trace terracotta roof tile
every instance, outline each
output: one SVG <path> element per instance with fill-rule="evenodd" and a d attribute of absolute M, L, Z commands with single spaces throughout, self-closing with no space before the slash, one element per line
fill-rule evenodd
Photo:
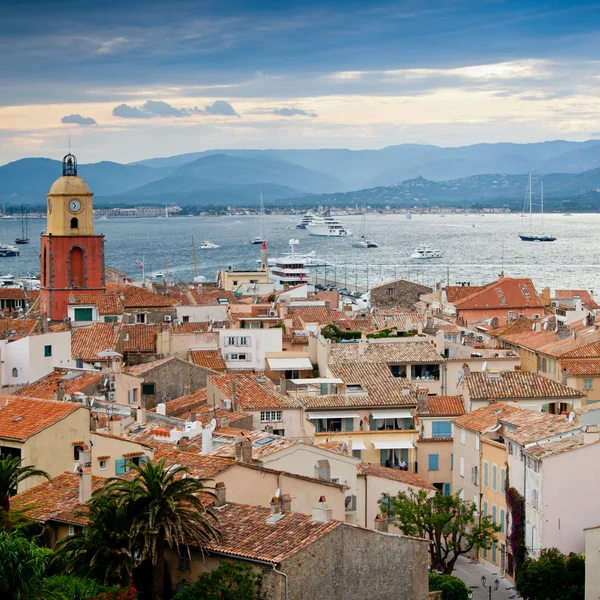
<path fill-rule="evenodd" d="M 574 301 L 577 295 L 582 302 L 582 305 L 589 310 L 594 310 L 600 308 L 591 295 L 587 290 L 555 290 L 555 299 L 560 300 Z"/>
<path fill-rule="evenodd" d="M 1 318 L 0 321 L 0 340 L 5 340 L 12 341 L 26 337 L 31 335 L 32 330 L 37 326 L 37 321 L 32 319 L 23 319 Z"/>
<path fill-rule="evenodd" d="M 141 377 L 153 369 L 165 364 L 176 359 L 174 356 L 165 358 L 137 365 L 127 366 L 127 373 L 137 377 Z"/>
<path fill-rule="evenodd" d="M 0 287 L 0 299 L 18 299 L 25 300 L 27 297 L 25 292 L 23 289 L 19 288 Z"/>
<path fill-rule="evenodd" d="M 193 476 L 204 479 L 212 479 L 229 468 L 236 464 L 234 460 L 213 455 L 202 456 L 202 455 L 190 452 L 186 452 L 182 450 L 174 444 L 161 444 L 156 448 L 154 459 L 155 461 L 164 458 L 167 465 L 179 464 L 188 468 Z"/>
<path fill-rule="evenodd" d="M 209 382 L 220 390 L 227 398 L 232 399 L 232 383 L 235 382 L 235 392 L 237 407 L 241 410 L 278 409 L 287 408 L 299 408 L 299 404 L 289 395 L 281 393 L 272 381 L 263 375 L 257 374 L 235 373 L 237 374 L 217 375 L 209 377 Z"/>
<path fill-rule="evenodd" d="M 136 324 L 134 325 L 124 325 L 123 330 L 124 335 L 123 342 L 123 352 L 147 352 L 155 354 L 157 351 L 157 338 L 162 326 L 155 324 Z"/>
<path fill-rule="evenodd" d="M 97 305 L 98 315 L 123 315 L 123 303 L 119 294 L 73 294 L 69 296 L 69 305 L 77 306 L 78 305 Z"/>
<path fill-rule="evenodd" d="M 71 339 L 71 354 L 74 359 L 81 359 L 88 362 L 97 362 L 102 360 L 97 354 L 106 350 L 117 351 L 122 331 L 122 325 L 114 323 L 95 323 L 88 327 L 77 328 L 72 334 Z"/>
<path fill-rule="evenodd" d="M 332 320 L 329 309 L 324 306 L 296 306 L 298 307 L 291 306 L 288 312 L 290 316 L 298 317 L 304 325 L 316 323 L 322 325 L 328 324 L 332 322 Z"/>
<path fill-rule="evenodd" d="M 455 396 L 432 396 L 428 398 L 428 413 L 419 413 L 420 416 L 460 416 L 465 414 L 463 399 L 459 394 Z"/>
<path fill-rule="evenodd" d="M 541 299 L 538 295 L 531 279 L 527 278 L 518 279 L 514 278 L 502 278 L 482 290 L 478 291 L 471 295 L 453 303 L 459 311 L 475 309 L 498 309 L 507 310 L 513 308 L 543 308 L 543 303 Z"/>
<path fill-rule="evenodd" d="M 560 359 L 589 359 L 600 358 L 600 339 L 586 344 L 580 345 L 574 348 L 560 354 Z"/>
<path fill-rule="evenodd" d="M 111 293 L 115 293 L 123 296 L 123 305 L 125 309 L 142 308 L 151 308 L 170 307 L 176 304 L 175 300 L 165 296 L 155 293 L 134 285 L 107 283 L 107 292 Z"/>
<path fill-rule="evenodd" d="M 440 363 L 444 360 L 436 351 L 435 347 L 430 341 L 422 341 L 418 342 L 390 342 L 386 343 L 372 342 L 366 343 L 364 355 L 360 356 L 359 343 L 347 343 L 331 344 L 330 351 L 330 362 L 334 364 L 338 363 L 357 362 L 373 363 L 377 362 L 390 364 L 405 363 Z"/>
<path fill-rule="evenodd" d="M 597 360 L 570 360 L 561 362 L 561 367 L 563 371 L 567 373 L 568 376 L 600 376 L 600 360 L 596 359 Z"/>
<path fill-rule="evenodd" d="M 270 508 L 229 503 L 222 507 L 214 509 L 223 535 L 218 541 L 207 545 L 203 548 L 210 552 L 211 550 L 229 555 L 260 560 L 276 564 L 315 542 L 331 531 L 342 525 L 341 521 L 317 522 L 312 520 L 311 516 L 295 512 L 283 513 L 283 517 L 273 524 L 267 521 L 271 514 Z"/>
<path fill-rule="evenodd" d="M 483 432 L 496 425 L 499 419 L 518 411 L 522 412 L 518 407 L 502 403 L 494 403 L 475 410 L 462 416 L 457 418 L 452 421 L 454 425 L 478 432 Z"/>
<path fill-rule="evenodd" d="M 190 322 L 188 323 L 181 323 L 177 325 L 171 325 L 170 332 L 174 335 L 196 333 L 201 333 L 209 331 L 210 323 L 206 322 Z"/>
<path fill-rule="evenodd" d="M 50 400 L 55 399 L 59 388 L 65 393 L 72 394 L 83 391 L 90 386 L 94 386 L 98 381 L 102 379 L 102 374 L 97 372 L 73 371 L 67 376 L 69 372 L 63 371 L 56 371 L 20 390 L 17 395 L 46 400 Z"/>
<path fill-rule="evenodd" d="M 540 375 L 526 371 L 505 371 L 492 374 L 488 372 L 472 372 L 469 377 L 464 377 L 471 401 L 526 399 L 534 398 L 538 399 L 553 398 L 576 398 L 584 396 L 582 392 Z"/>
<path fill-rule="evenodd" d="M 585 442 L 584 434 L 575 434 L 562 439 L 546 442 L 525 448 L 525 453 L 530 455 L 538 459 L 542 459 L 581 448 L 587 445 Z M 596 444 L 599 442 L 591 442 Z"/>
<path fill-rule="evenodd" d="M 543 439 L 579 430 L 580 426 L 578 424 L 569 422 L 567 418 L 562 415 L 556 415 L 530 410 L 520 410 L 520 411 L 507 415 L 501 417 L 502 422 L 517 428 L 505 432 L 505 437 L 510 439 L 522 445 L 533 443 Z"/>
<path fill-rule="evenodd" d="M 221 354 L 220 350 L 190 350 L 190 362 L 200 366 L 215 370 L 225 370 L 227 366 Z"/>
<path fill-rule="evenodd" d="M 0 395 L 0 438 L 13 440 L 22 442 L 50 426 L 65 418 L 77 410 L 86 410 L 80 405 L 67 402 L 59 402 L 20 397 L 11 395 Z"/>
<path fill-rule="evenodd" d="M 238 304 L 239 302 L 237 298 L 233 293 L 234 292 L 219 289 L 193 288 L 188 291 L 193 300 L 194 305 L 209 305 Z"/>
<path fill-rule="evenodd" d="M 454 304 L 467 298 L 486 289 L 489 286 L 447 286 L 445 287 L 447 301 L 452 304 Z"/>
<path fill-rule="evenodd" d="M 362 463 L 357 466 L 358 474 L 387 479 L 412 486 L 432 490 L 436 490 L 436 488 L 430 484 L 417 474 L 413 472 L 390 468 L 371 464 Z"/>
<path fill-rule="evenodd" d="M 252 442 L 252 456 L 254 460 L 259 460 L 274 453 L 300 443 L 302 443 L 298 440 L 292 439 L 261 431 L 253 430 L 246 435 L 246 438 Z M 235 458 L 235 443 L 228 443 L 212 451 L 209 455 L 230 458 Z"/>

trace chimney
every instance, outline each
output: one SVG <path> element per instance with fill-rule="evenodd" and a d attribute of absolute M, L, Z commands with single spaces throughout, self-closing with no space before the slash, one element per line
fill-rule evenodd
<path fill-rule="evenodd" d="M 561 374 L 561 382 L 563 385 L 567 385 L 568 377 L 568 372 L 566 368 L 563 368 Z"/>
<path fill-rule="evenodd" d="M 223 506 L 227 503 L 226 496 L 226 487 L 224 482 L 217 482 L 215 486 L 215 497 L 216 495 L 215 503 L 215 507 L 219 507 Z"/>
<path fill-rule="evenodd" d="M 109 433 L 112 435 L 119 436 L 121 435 L 122 423 L 119 415 L 113 415 L 109 423 Z"/>
<path fill-rule="evenodd" d="M 225 428 L 229 426 L 229 419 L 228 421 L 227 417 L 222 417 L 220 420 L 220 428 Z"/>
<path fill-rule="evenodd" d="M 428 395 L 419 392 L 417 396 L 418 400 L 418 414 L 425 415 L 429 414 L 428 399 Z"/>
<path fill-rule="evenodd" d="M 156 407 L 156 414 L 159 415 L 166 416 L 166 404 L 164 403 L 158 403 Z"/>
<path fill-rule="evenodd" d="M 315 467 L 315 477 L 322 480 L 330 482 L 331 480 L 331 469 L 330 464 L 328 460 L 318 460 Z"/>
<path fill-rule="evenodd" d="M 358 346 L 358 355 L 362 357 L 363 356 L 365 355 L 367 347 L 367 341 L 365 336 L 363 332 L 359 341 Z"/>
<path fill-rule="evenodd" d="M 544 289 L 543 287 L 541 294 L 542 298 L 548 302 L 550 302 L 551 296 L 551 292 L 549 287 L 545 287 Z"/>
<path fill-rule="evenodd" d="M 377 531 L 387 533 L 388 531 L 389 519 L 387 514 L 383 513 L 378 513 L 375 518 L 375 524 L 374 529 Z"/>
<path fill-rule="evenodd" d="M 196 413 L 192 412 L 191 412 L 189 416 L 189 421 L 191 422 L 195 422 L 196 420 Z"/>
<path fill-rule="evenodd" d="M 85 504 L 90 500 L 92 493 L 92 476 L 91 469 L 87 468 L 81 468 L 81 466 L 78 470 L 79 478 L 79 500 L 80 504 Z"/>
<path fill-rule="evenodd" d="M 584 443 L 585 445 L 593 443 L 600 441 L 600 426 L 596 425 L 587 425 L 584 431 Z"/>
<path fill-rule="evenodd" d="M 245 464 L 249 464 L 252 463 L 252 442 L 248 438 L 240 436 L 241 437 L 236 438 L 235 445 L 235 456 L 236 460 Z"/>
<path fill-rule="evenodd" d="M 261 266 L 260 270 L 265 271 L 269 270 L 268 269 L 268 250 L 266 240 L 263 240 L 261 248 Z"/>
<path fill-rule="evenodd" d="M 291 506 L 292 504 L 292 497 L 288 494 L 283 494 L 280 499 L 281 501 L 281 506 L 282 512 L 287 513 L 291 512 L 292 510 Z"/>
<path fill-rule="evenodd" d="M 332 509 L 328 507 L 325 496 L 321 496 L 315 507 L 313 507 L 312 512 L 312 520 L 318 522 L 327 523 L 332 520 Z"/>
<path fill-rule="evenodd" d="M 466 379 L 466 377 L 470 377 L 470 373 L 471 374 L 469 365 L 466 363 L 464 363 L 462 367 L 463 369 L 463 375 Z"/>
<path fill-rule="evenodd" d="M 281 511 L 281 502 L 279 498 L 277 497 L 272 497 L 270 504 L 271 512 L 271 514 L 279 514 Z"/>
<path fill-rule="evenodd" d="M 141 424 L 145 424 L 147 420 L 146 417 L 146 409 L 142 408 L 137 408 L 136 413 L 136 423 Z"/>

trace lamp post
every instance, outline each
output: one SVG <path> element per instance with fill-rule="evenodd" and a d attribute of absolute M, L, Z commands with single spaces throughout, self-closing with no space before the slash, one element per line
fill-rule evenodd
<path fill-rule="evenodd" d="M 486 577 L 482 575 L 481 579 L 481 583 L 483 588 L 488 588 L 489 592 L 489 599 L 491 600 L 492 596 L 492 590 L 496 592 L 499 588 L 500 583 L 498 579 L 497 579 L 488 586 L 486 584 Z"/>

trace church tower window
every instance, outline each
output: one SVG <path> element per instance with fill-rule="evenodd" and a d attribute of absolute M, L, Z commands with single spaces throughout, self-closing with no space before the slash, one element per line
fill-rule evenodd
<path fill-rule="evenodd" d="M 70 259 L 71 287 L 83 287 L 84 273 L 84 257 L 82 248 L 75 246 L 77 247 L 72 248 L 70 255 Z"/>

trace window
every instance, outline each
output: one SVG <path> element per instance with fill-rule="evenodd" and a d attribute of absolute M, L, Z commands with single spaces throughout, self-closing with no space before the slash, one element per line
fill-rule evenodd
<path fill-rule="evenodd" d="M 489 465 L 487 461 L 484 461 L 484 473 L 483 484 L 485 487 L 489 487 Z"/>
<path fill-rule="evenodd" d="M 480 439 L 478 434 L 475 434 L 475 449 L 478 450 L 480 449 Z"/>
<path fill-rule="evenodd" d="M 496 491 L 498 490 L 497 479 L 497 465 L 492 465 L 492 488 L 495 492 Z"/>
<path fill-rule="evenodd" d="M 487 559 L 488 557 L 488 550 L 489 549 L 485 548 L 483 550 L 483 555 L 484 559 Z"/>
<path fill-rule="evenodd" d="M 84 283 L 84 256 L 82 248 L 76 246 L 71 249 L 69 261 L 70 280 L 71 287 L 83 287 Z"/>
<path fill-rule="evenodd" d="M 538 490 L 534 489 L 532 489 L 531 494 L 531 504 L 534 509 L 538 509 L 539 501 L 539 497 Z"/>
<path fill-rule="evenodd" d="M 282 411 L 261 411 L 260 418 L 261 422 L 265 422 L 282 421 Z"/>
<path fill-rule="evenodd" d="M 505 511 L 504 509 L 500 509 L 500 523 L 499 523 L 501 530 L 500 528 L 500 533 L 504 534 L 505 532 Z"/>
<path fill-rule="evenodd" d="M 154 395 L 155 393 L 155 384 L 153 383 L 143 383 L 142 386 L 142 395 Z"/>
<path fill-rule="evenodd" d="M 391 288 L 388 288 L 388 294 L 389 296 L 393 296 L 394 292 L 395 291 Z"/>
<path fill-rule="evenodd" d="M 439 470 L 439 455 L 437 454 L 429 454 L 428 457 L 428 470 L 431 471 L 435 471 Z"/>
<path fill-rule="evenodd" d="M 93 321 L 93 308 L 74 308 L 74 321 Z"/>
<path fill-rule="evenodd" d="M 182 322 L 185 323 L 189 323 L 190 321 L 190 317 L 188 316 L 183 316 L 182 318 Z"/>
<path fill-rule="evenodd" d="M 14 378 L 18 378 L 18 370 L 16 367 L 12 369 L 12 377 Z"/>
<path fill-rule="evenodd" d="M 593 388 L 593 380 L 591 379 L 584 379 L 583 384 L 583 389 L 586 390 L 592 390 Z"/>
<path fill-rule="evenodd" d="M 454 455 L 455 454 L 451 453 L 450 458 L 450 469 L 453 470 L 454 466 Z"/>
<path fill-rule="evenodd" d="M 226 355 L 226 360 L 238 361 L 243 361 L 250 360 L 250 354 L 246 353 L 233 353 Z"/>
<path fill-rule="evenodd" d="M 79 460 L 80 456 L 80 452 L 84 451 L 83 450 L 83 447 L 80 445 L 76 445 L 73 447 L 74 451 L 74 460 L 77 461 Z"/>
<path fill-rule="evenodd" d="M 496 524 L 497 522 L 497 507 L 496 505 L 492 505 L 492 523 Z"/>
<path fill-rule="evenodd" d="M 131 404 L 135 403 L 135 389 L 133 388 L 128 390 L 128 403 Z"/>
<path fill-rule="evenodd" d="M 52 355 L 52 346 L 50 345 L 45 345 L 44 348 L 44 356 L 47 357 L 51 357 Z"/>
<path fill-rule="evenodd" d="M 107 323 L 117 323 L 118 321 L 118 317 L 116 316 L 105 316 L 104 318 L 104 322 Z"/>
<path fill-rule="evenodd" d="M 452 438 L 452 424 L 448 421 L 439 421 L 437 422 L 432 422 L 432 438 Z"/>
<path fill-rule="evenodd" d="M 107 466 L 107 461 L 105 460 L 100 460 L 99 463 L 99 469 L 102 470 L 106 470 Z"/>
<path fill-rule="evenodd" d="M 361 459 L 361 450 L 359 449 L 357 449 L 352 451 L 353 456 L 359 459 Z"/>
<path fill-rule="evenodd" d="M 228 336 L 226 339 L 225 345 L 230 346 L 235 346 L 236 344 L 236 339 L 238 339 L 234 336 Z"/>
<path fill-rule="evenodd" d="M 443 495 L 446 496 L 450 496 L 451 494 L 451 484 L 449 483 L 444 483 L 443 486 Z"/>
<path fill-rule="evenodd" d="M 498 544 L 494 543 L 492 545 L 492 562 L 495 563 L 497 562 L 497 545 Z"/>
<path fill-rule="evenodd" d="M 187 571 L 191 570 L 191 562 L 189 553 L 187 549 L 184 549 L 179 556 L 179 563 L 178 568 L 183 571 Z"/>
<path fill-rule="evenodd" d="M 146 314 L 144 313 L 136 313 L 136 323 L 141 324 L 147 323 L 146 322 Z"/>
<path fill-rule="evenodd" d="M 115 460 L 115 471 L 116 477 L 125 473 L 129 470 L 129 466 L 128 465 L 129 461 L 126 459 L 119 459 Z"/>
<path fill-rule="evenodd" d="M 479 485 L 479 471 L 478 466 L 474 466 L 472 467 L 471 468 L 471 482 L 475 485 Z"/>
<path fill-rule="evenodd" d="M 77 358 L 76 361 L 76 368 L 81 369 L 83 369 L 84 365 L 84 363 L 83 359 L 79 358 Z"/>
<path fill-rule="evenodd" d="M 464 463 L 464 457 L 460 457 L 459 469 L 459 473 L 461 477 L 464 477 L 465 464 Z"/>
<path fill-rule="evenodd" d="M 465 430 L 463 429 L 461 429 L 461 444 L 464 445 L 466 444 L 466 437 Z"/>
<path fill-rule="evenodd" d="M 483 516 L 484 518 L 488 516 L 488 502 L 484 500 L 483 505 Z"/>
<path fill-rule="evenodd" d="M 242 346 L 250 346 L 251 344 L 251 338 L 250 338 L 246 336 L 241 336 L 239 339 L 239 345 Z"/>
<path fill-rule="evenodd" d="M 70 536 L 74 535 L 82 530 L 82 527 L 74 525 L 69 525 L 68 532 L 68 533 Z"/>
<path fill-rule="evenodd" d="M 505 495 L 506 489 L 506 470 L 503 468 L 501 468 L 500 473 L 500 492 Z"/>
<path fill-rule="evenodd" d="M 72 219 L 71 217 L 70 225 L 71 229 L 78 229 L 78 219 L 74 217 Z"/>

